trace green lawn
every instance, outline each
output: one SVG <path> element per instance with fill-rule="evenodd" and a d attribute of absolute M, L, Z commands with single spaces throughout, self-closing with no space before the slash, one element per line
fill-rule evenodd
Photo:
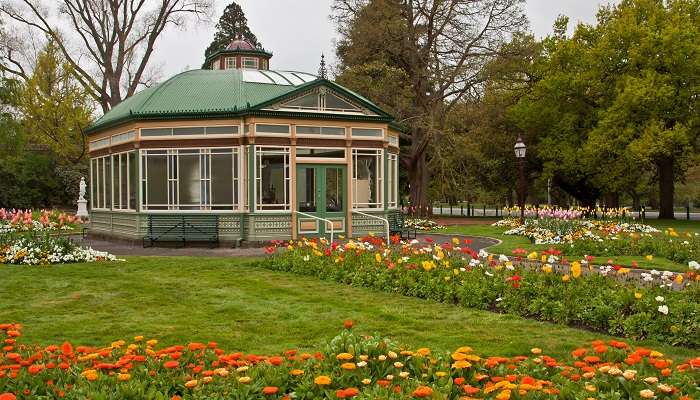
<path fill-rule="evenodd" d="M 50 344 L 68 339 L 77 344 L 103 345 L 117 339 L 140 335 L 157 338 L 164 344 L 215 340 L 225 349 L 269 353 L 277 353 L 288 348 L 313 349 L 338 333 L 343 319 L 353 319 L 359 331 L 390 336 L 412 347 L 425 346 L 441 350 L 452 350 L 461 345 L 470 345 L 482 354 L 507 356 L 523 353 L 536 346 L 555 356 L 560 356 L 589 340 L 607 337 L 596 333 L 504 315 L 367 290 L 263 269 L 250 264 L 251 259 L 192 257 L 133 257 L 124 262 L 43 267 L 3 266 L 0 284 L 0 322 L 18 322 L 26 325 L 23 331 L 25 343 Z M 650 343 L 644 343 L 677 358 L 696 356 L 698 351 Z"/>
<path fill-rule="evenodd" d="M 508 235 L 502 233 L 507 229 L 486 225 L 456 225 L 446 226 L 445 229 L 433 231 L 436 233 L 461 234 L 463 235 L 491 237 L 500 240 L 500 244 L 488 248 L 489 252 L 510 255 L 515 248 L 523 248 L 529 251 L 540 251 L 558 246 L 548 245 L 536 245 L 531 243 L 529 239 L 522 236 Z M 623 265 L 631 265 L 633 261 L 637 262 L 640 268 L 669 270 L 679 272 L 684 272 L 688 270 L 687 265 L 675 262 L 662 257 L 655 257 L 650 261 L 644 258 L 645 255 L 637 256 L 619 256 L 611 257 L 615 263 Z M 684 224 L 689 221 L 678 221 L 654 220 L 655 224 L 651 224 L 662 230 L 672 225 L 678 232 L 691 231 L 695 227 L 691 224 Z M 698 226 L 697 229 L 700 230 L 700 222 L 691 222 Z M 598 257 L 598 261 L 606 261 L 602 257 Z M 585 256 L 580 253 L 579 257 Z"/>

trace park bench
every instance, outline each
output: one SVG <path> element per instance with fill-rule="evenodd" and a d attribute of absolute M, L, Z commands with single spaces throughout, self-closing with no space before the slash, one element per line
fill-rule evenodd
<path fill-rule="evenodd" d="M 210 242 L 214 248 L 219 245 L 219 223 L 218 216 L 214 215 L 166 215 L 150 214 L 148 217 L 147 234 L 143 237 L 143 247 L 146 247 L 146 241 L 150 242 L 151 248 L 156 241 L 167 242 L 181 242 L 184 247 L 188 241 L 193 242 Z"/>
<path fill-rule="evenodd" d="M 404 213 L 399 212 L 393 213 L 388 215 L 390 235 L 399 235 L 403 241 L 403 239 L 415 239 L 417 234 L 417 230 L 415 228 L 411 228 L 407 226 Z"/>

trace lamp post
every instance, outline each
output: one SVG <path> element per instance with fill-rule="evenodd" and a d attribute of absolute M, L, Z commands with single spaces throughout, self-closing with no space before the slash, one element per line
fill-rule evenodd
<path fill-rule="evenodd" d="M 519 135 L 514 146 L 514 150 L 518 166 L 519 174 L 517 189 L 518 203 L 520 210 L 520 223 L 524 224 L 524 210 L 527 185 L 525 173 L 525 164 L 526 146 L 521 137 Z"/>

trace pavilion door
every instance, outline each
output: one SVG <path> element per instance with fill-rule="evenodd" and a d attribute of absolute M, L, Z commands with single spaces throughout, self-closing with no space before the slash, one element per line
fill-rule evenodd
<path fill-rule="evenodd" d="M 346 169 L 345 165 L 323 164 L 298 164 L 296 178 L 297 202 L 296 207 L 299 212 L 330 220 L 336 235 L 345 232 L 347 199 L 346 184 Z M 297 224 L 299 236 L 328 236 L 331 231 L 331 223 L 321 221 L 298 213 Z"/>

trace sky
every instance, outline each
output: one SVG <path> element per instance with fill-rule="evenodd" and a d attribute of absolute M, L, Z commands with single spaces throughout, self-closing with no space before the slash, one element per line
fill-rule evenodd
<path fill-rule="evenodd" d="M 325 53 L 327 61 L 334 63 L 334 40 L 336 36 L 334 24 L 329 19 L 331 0 L 238 0 L 248 20 L 249 27 L 266 49 L 273 52 L 270 69 L 292 70 L 314 73 L 318 70 L 321 54 Z M 190 69 L 201 68 L 204 51 L 213 38 L 216 22 L 231 0 L 214 0 L 215 5 L 211 23 L 201 23 L 182 30 L 171 28 L 163 33 L 152 57 L 152 65 L 161 71 L 162 78 L 167 78 L 177 73 Z M 591 23 L 595 21 L 595 13 L 600 4 L 607 4 L 609 0 L 526 0 L 525 11 L 530 21 L 530 29 L 539 38 L 550 32 L 554 21 L 559 14 L 570 16 L 571 26 L 579 22 Z"/>

